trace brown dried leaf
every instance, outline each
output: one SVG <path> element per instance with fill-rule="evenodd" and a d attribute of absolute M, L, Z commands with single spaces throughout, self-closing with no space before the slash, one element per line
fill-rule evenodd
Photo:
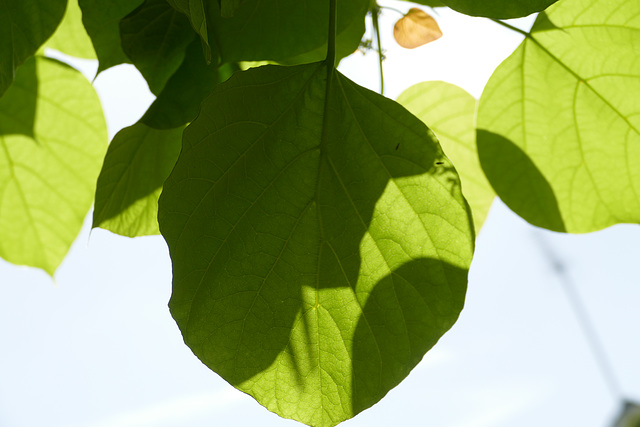
<path fill-rule="evenodd" d="M 442 32 L 434 18 L 420 9 L 412 7 L 404 17 L 397 21 L 394 27 L 394 37 L 398 44 L 404 48 L 411 49 L 418 47 L 436 40 L 442 36 Z"/>

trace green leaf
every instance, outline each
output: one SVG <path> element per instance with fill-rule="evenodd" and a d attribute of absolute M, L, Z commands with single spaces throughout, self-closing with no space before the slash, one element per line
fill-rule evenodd
<path fill-rule="evenodd" d="M 164 89 L 159 95 L 142 118 L 141 121 L 151 127 L 162 129 L 176 128 L 189 122 L 195 118 L 199 109 L 200 103 L 211 91 L 221 79 L 218 69 L 217 58 L 208 65 L 202 54 L 200 41 L 195 38 L 187 49 L 183 63 L 167 83 Z"/>
<path fill-rule="evenodd" d="M 157 219 L 158 199 L 164 182 L 174 165 L 180 150 L 183 127 L 165 130 L 157 130 L 139 122 L 118 132 L 109 146 L 97 184 L 95 207 L 93 217 L 93 226 L 109 230 L 115 233 L 129 237 L 159 234 Z"/>
<path fill-rule="evenodd" d="M 475 230 L 479 232 L 495 197 L 495 193 L 486 178 L 479 163 L 475 135 L 475 113 L 477 101 L 472 96 L 462 89 L 454 85 L 439 81 L 418 83 L 405 91 L 398 97 L 398 102 L 419 118 L 432 129 L 437 136 L 445 153 L 452 161 L 462 181 L 462 192 L 472 208 Z"/>
<path fill-rule="evenodd" d="M 205 7 L 202 0 L 167 0 L 168 3 L 175 9 L 186 15 L 189 19 L 193 28 L 200 37 L 204 45 L 204 52 L 207 62 L 210 62 L 212 58 L 211 47 L 209 42 L 207 25 Z"/>
<path fill-rule="evenodd" d="M 210 33 L 210 39 L 218 40 L 222 62 L 230 62 L 271 60 L 281 62 L 294 63 L 293 58 L 303 55 L 304 61 L 315 61 L 323 59 L 326 55 L 326 47 L 328 26 L 327 0 L 312 0 L 305 2 L 294 0 L 275 0 L 267 2 L 259 0 L 243 0 L 233 17 L 221 17 L 218 0 L 207 1 L 210 22 L 208 26 Z M 369 0 L 338 1 L 337 44 L 337 52 L 342 56 L 354 52 L 358 47 L 365 29 L 364 21 L 369 5 Z"/>
<path fill-rule="evenodd" d="M 207 97 L 196 120 L 185 130 L 181 155 L 165 185 L 159 204 L 159 226 L 170 248 L 173 267 L 173 294 L 169 305 L 187 344 L 202 361 L 237 388 L 255 397 L 261 404 L 280 415 L 314 426 L 332 426 L 371 406 L 400 382 L 455 321 L 463 305 L 468 271 L 473 249 L 473 235 L 469 209 L 461 194 L 458 177 L 428 129 L 400 105 L 360 87 L 321 63 L 294 67 L 267 66 L 236 73 Z"/>
<path fill-rule="evenodd" d="M 457 11 L 468 15 L 479 16 L 501 19 L 507 19 L 527 16 L 537 12 L 542 11 L 559 0 L 457 0 L 442 0 L 442 3 Z M 592 4 L 594 0 L 589 0 Z"/>
<path fill-rule="evenodd" d="M 107 131 L 99 100 L 92 86 L 79 72 L 56 61 L 37 57 L 31 59 L 18 69 L 15 82 L 0 101 L 0 202 L 0 256 L 13 263 L 38 267 L 53 275 L 81 228 L 84 218 L 92 203 L 96 180 L 107 145 Z"/>
<path fill-rule="evenodd" d="M 122 49 L 120 34 L 120 21 L 144 2 L 141 0 L 78 0 L 82 13 L 83 23 L 87 32 L 91 38 L 95 51 L 99 61 L 99 66 L 98 73 L 118 64 L 131 62 Z"/>
<path fill-rule="evenodd" d="M 53 34 L 63 17 L 67 2 L 66 0 L 28 0 L 12 1 L 3 1 L 0 7 L 0 98 L 4 94 L 13 81 L 16 69 L 35 53 L 46 40 Z"/>
<path fill-rule="evenodd" d="M 633 0 L 619 0 L 595 3 L 589 0 L 564 0 L 539 16 L 528 38 L 495 72 L 488 83 L 480 100 L 478 116 L 478 150 L 483 169 L 500 198 L 514 211 L 532 224 L 553 230 L 579 233 L 598 230 L 617 223 L 636 223 L 640 221 L 640 63 L 640 2 Z"/>
<path fill-rule="evenodd" d="M 159 94 L 167 82 L 180 66 L 184 60 L 187 47 L 195 37 L 195 35 L 187 18 L 169 5 L 166 0 L 146 0 L 141 6 L 121 21 L 120 26 L 123 50 L 145 78 L 152 93 Z"/>
<path fill-rule="evenodd" d="M 68 55 L 88 59 L 97 59 L 91 40 L 86 31 L 82 22 L 82 13 L 78 4 L 78 0 L 69 0 L 64 17 L 60 25 L 51 38 L 47 41 L 46 46 L 57 50 Z"/>

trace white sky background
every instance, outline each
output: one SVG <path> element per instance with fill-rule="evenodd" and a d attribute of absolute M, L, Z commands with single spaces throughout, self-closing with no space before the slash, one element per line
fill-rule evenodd
<path fill-rule="evenodd" d="M 639 280 L 640 228 L 636 225 L 622 225 L 587 235 L 566 235 L 536 230 L 497 201 L 480 235 L 471 272 L 466 306 L 458 322 L 407 378 L 378 404 L 345 423 L 344 427 L 407 426 L 463 427 L 606 426 L 619 410 L 617 398 L 609 391 L 553 269 L 540 250 L 535 236 L 542 236 L 563 259 L 596 328 L 625 395 L 640 400 Z M 106 427 L 295 426 L 300 424 L 279 418 L 236 390 L 199 362 L 185 345 L 167 307 L 171 289 L 170 261 L 165 243 L 160 236 L 130 239 L 96 228 L 89 236 L 90 218 L 56 275 L 55 285 L 42 271 L 0 262 L 0 427 Z M 493 69 L 519 44 L 520 36 L 489 21 L 439 9 L 437 18 L 445 36 L 436 43 L 410 51 L 399 48 L 392 37 L 392 25 L 401 15 L 387 10 L 381 19 L 385 60 L 386 95 L 393 98 L 412 84 L 427 80 L 444 80 L 460 85 L 478 98 Z M 94 82 L 103 102 L 111 136 L 140 117 L 153 98 L 140 76 L 128 65 L 103 72 Z M 342 62 L 341 70 L 355 81 L 374 90 L 378 90 L 377 56 L 373 52 L 364 57 L 360 53 Z M 411 4 L 388 1 L 383 3 L 406 11 Z M 516 24 L 526 27 L 532 21 L 525 19 Z M 96 65 L 83 63 L 89 73 Z"/>

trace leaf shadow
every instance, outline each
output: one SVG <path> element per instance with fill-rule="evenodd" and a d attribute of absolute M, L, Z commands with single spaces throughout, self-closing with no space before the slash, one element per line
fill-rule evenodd
<path fill-rule="evenodd" d="M 502 136 L 483 129 L 477 129 L 477 136 L 478 153 L 481 165 L 486 176 L 499 197 L 507 206 L 524 219 L 534 225 L 543 227 L 553 231 L 565 232 L 566 228 L 559 208 L 557 199 L 550 184 L 526 153 L 510 140 Z"/>
<path fill-rule="evenodd" d="M 16 134 L 28 136 L 36 140 L 34 130 L 36 118 L 38 91 L 37 64 L 36 60 L 32 57 L 17 69 L 15 79 L 0 100 L 0 135 L 9 135 Z"/>

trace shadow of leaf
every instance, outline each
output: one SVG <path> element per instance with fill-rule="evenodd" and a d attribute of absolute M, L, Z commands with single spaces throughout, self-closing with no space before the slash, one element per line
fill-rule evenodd
<path fill-rule="evenodd" d="M 500 198 L 507 206 L 524 219 L 534 225 L 546 228 L 553 231 L 565 232 L 566 230 L 555 194 L 549 183 L 525 152 L 508 139 L 500 135 L 478 128 L 477 133 L 478 152 L 481 165 L 489 181 Z"/>

